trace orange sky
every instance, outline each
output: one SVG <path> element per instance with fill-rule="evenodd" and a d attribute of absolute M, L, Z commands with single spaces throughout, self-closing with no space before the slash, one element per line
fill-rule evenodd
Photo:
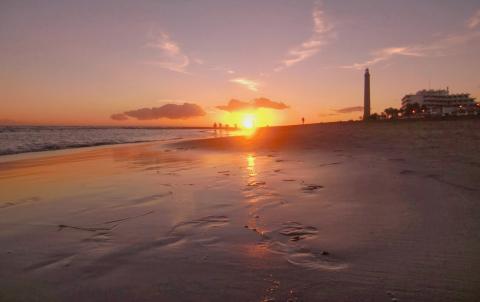
<path fill-rule="evenodd" d="M 193 126 L 210 126 L 214 121 L 233 124 L 241 121 L 243 116 L 217 108 L 234 99 L 247 103 L 263 97 L 289 107 L 280 109 L 249 108 L 247 112 L 256 114 L 258 126 L 299 123 L 302 116 L 311 122 L 357 119 L 363 112 L 339 113 L 341 109 L 362 106 L 363 71 L 368 65 L 372 76 L 372 112 L 379 112 L 390 106 L 399 107 L 401 96 L 426 88 L 449 88 L 453 92 L 470 92 L 476 98 L 480 93 L 480 4 L 476 1 L 401 1 L 299 1 L 279 0 L 253 1 L 207 0 L 201 1 L 104 1 L 100 3 L 19 1 L 1 2 L 0 10 L 0 121 L 27 124 Z M 172 119 L 170 111 L 163 109 L 150 120 L 140 120 L 130 115 L 127 120 L 112 120 L 110 115 L 136 111 L 142 108 L 160 108 L 167 104 L 183 105 L 185 103 L 197 105 L 203 111 L 202 115 Z M 173 107 L 176 116 L 187 106 Z"/>

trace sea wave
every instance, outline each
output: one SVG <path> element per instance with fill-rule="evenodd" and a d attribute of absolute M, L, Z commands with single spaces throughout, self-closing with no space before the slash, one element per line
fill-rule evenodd
<path fill-rule="evenodd" d="M 41 126 L 7 126 L 5 127 L 0 127 L 0 156 L 30 152 L 36 152 L 88 147 L 134 143 L 171 140 L 177 140 L 183 138 L 197 138 L 208 137 L 212 135 L 211 130 L 199 129 L 180 129 L 146 128 L 118 128 L 96 127 L 71 127 Z"/>
<path fill-rule="evenodd" d="M 138 140 L 140 141 L 117 142 L 110 141 L 89 143 L 84 143 L 62 144 L 48 144 L 40 146 L 29 146 L 25 148 L 8 149 L 0 149 L 0 156 L 31 152 L 35 152 L 50 151 L 67 149 L 91 147 L 107 145 L 112 145 L 125 144 L 138 143 L 151 142 L 156 140 Z"/>

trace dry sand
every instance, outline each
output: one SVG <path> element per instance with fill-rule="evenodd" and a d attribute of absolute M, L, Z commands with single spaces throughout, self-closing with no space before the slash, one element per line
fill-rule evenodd
<path fill-rule="evenodd" d="M 346 123 L 284 127 L 263 129 L 251 138 L 220 138 L 172 144 L 143 144 L 69 151 L 43 156 L 4 157 L 0 163 L 0 301 L 463 301 L 480 301 L 480 120 L 456 121 L 375 123 Z"/>

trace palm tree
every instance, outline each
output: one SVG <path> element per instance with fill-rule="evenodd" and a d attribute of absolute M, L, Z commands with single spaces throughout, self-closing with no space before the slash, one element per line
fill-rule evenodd
<path fill-rule="evenodd" d="M 391 107 L 384 109 L 384 112 L 389 119 L 394 119 L 398 118 L 398 116 L 401 110 Z"/>

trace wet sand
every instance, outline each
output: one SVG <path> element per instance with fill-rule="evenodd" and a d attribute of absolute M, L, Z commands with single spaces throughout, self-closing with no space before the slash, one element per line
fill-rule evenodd
<path fill-rule="evenodd" d="M 381 123 L 345 123 L 261 129 L 255 136 L 244 138 L 229 137 L 168 144 L 153 143 L 66 151 L 49 155 L 0 158 L 0 301 L 370 301 L 478 301 L 480 297 L 480 137 L 478 120 L 453 121 Z"/>

